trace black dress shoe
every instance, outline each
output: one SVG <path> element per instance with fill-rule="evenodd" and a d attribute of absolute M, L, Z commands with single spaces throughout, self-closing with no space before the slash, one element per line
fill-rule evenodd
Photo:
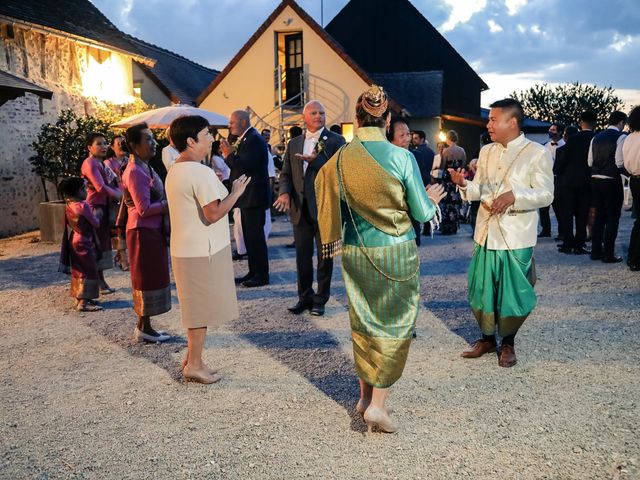
<path fill-rule="evenodd" d="M 602 262 L 605 263 L 619 263 L 623 261 L 624 260 L 620 257 L 615 255 L 606 255 L 602 257 Z"/>
<path fill-rule="evenodd" d="M 240 284 L 254 278 L 254 274 L 253 273 L 249 273 L 244 276 L 235 278 L 235 282 L 236 284 Z"/>
<path fill-rule="evenodd" d="M 325 311 L 325 309 L 324 305 L 313 305 L 310 311 L 311 315 L 318 316 L 320 316 L 324 315 Z"/>
<path fill-rule="evenodd" d="M 591 253 L 591 251 L 590 250 L 585 248 L 586 247 L 580 247 L 578 248 L 574 248 L 572 252 L 573 254 L 578 255 L 590 255 Z"/>
<path fill-rule="evenodd" d="M 288 307 L 287 310 L 292 313 L 297 315 L 300 314 L 306 310 L 310 310 L 314 304 L 310 301 L 299 301 L 292 307 Z"/>
<path fill-rule="evenodd" d="M 246 281 L 242 282 L 243 286 L 248 288 L 264 286 L 269 284 L 269 280 L 267 279 L 261 279 L 257 277 L 254 276 L 254 277 Z"/>
<path fill-rule="evenodd" d="M 567 254 L 571 254 L 573 250 L 570 247 L 562 246 L 558 248 L 558 252 L 561 253 Z"/>
<path fill-rule="evenodd" d="M 640 271 L 640 265 L 636 265 L 630 264 L 629 267 L 630 271 Z"/>
<path fill-rule="evenodd" d="M 590 256 L 590 259 L 593 260 L 602 260 L 602 254 L 594 253 L 593 254 L 593 250 Z"/>
<path fill-rule="evenodd" d="M 232 260 L 235 261 L 244 260 L 248 258 L 248 254 L 240 254 L 237 252 L 233 252 L 232 256 Z"/>
<path fill-rule="evenodd" d="M 553 240 L 558 241 L 563 241 L 564 239 L 565 238 L 561 235 L 559 235 L 553 238 L 555 239 Z"/>

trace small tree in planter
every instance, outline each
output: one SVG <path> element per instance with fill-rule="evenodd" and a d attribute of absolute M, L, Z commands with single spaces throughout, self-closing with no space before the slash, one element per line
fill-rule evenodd
<path fill-rule="evenodd" d="M 112 135 L 110 131 L 108 122 L 95 116 L 80 116 L 71 110 L 63 110 L 55 124 L 43 124 L 41 130 L 32 146 L 36 154 L 29 159 L 34 171 L 41 179 L 45 196 L 45 201 L 49 201 L 46 185 L 46 181 L 52 182 L 56 186 L 62 178 L 72 176 L 79 176 L 82 162 L 88 156 L 85 140 L 88 134 L 94 131 L 103 132 L 108 138 Z"/>

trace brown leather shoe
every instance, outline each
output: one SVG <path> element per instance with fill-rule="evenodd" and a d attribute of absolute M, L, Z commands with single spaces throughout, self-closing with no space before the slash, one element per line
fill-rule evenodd
<path fill-rule="evenodd" d="M 466 351 L 462 352 L 461 356 L 464 358 L 477 358 L 487 353 L 496 352 L 496 345 L 495 341 L 491 341 L 480 339 L 473 344 L 471 349 Z"/>
<path fill-rule="evenodd" d="M 508 368 L 514 366 L 517 362 L 517 358 L 516 358 L 514 346 L 508 345 L 502 345 L 500 349 L 499 366 Z"/>

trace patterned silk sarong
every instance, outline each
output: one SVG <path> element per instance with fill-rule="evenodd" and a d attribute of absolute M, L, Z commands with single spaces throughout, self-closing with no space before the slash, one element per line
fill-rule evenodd
<path fill-rule="evenodd" d="M 489 250 L 484 246 L 477 245 L 471 261 L 468 276 L 468 299 L 475 317 L 484 335 L 494 335 L 497 326 L 499 335 L 504 337 L 516 333 L 527 317 L 536 306 L 537 298 L 533 288 L 536 280 L 535 267 L 533 256 L 533 247 L 513 250 Z"/>
<path fill-rule="evenodd" d="M 159 229 L 145 228 L 128 229 L 126 239 L 129 255 L 134 311 L 139 316 L 152 316 L 168 312 L 171 308 L 171 299 L 168 254 L 168 246 L 164 235 Z"/>
<path fill-rule="evenodd" d="M 403 243 L 390 246 L 364 248 L 350 245 L 343 245 L 342 256 L 343 275 L 349 302 L 349 313 L 352 332 L 352 339 L 355 363 L 358 375 L 366 384 L 379 388 L 388 388 L 400 378 L 406 362 L 418 311 L 419 297 L 419 262 L 417 249 L 414 239 Z"/>

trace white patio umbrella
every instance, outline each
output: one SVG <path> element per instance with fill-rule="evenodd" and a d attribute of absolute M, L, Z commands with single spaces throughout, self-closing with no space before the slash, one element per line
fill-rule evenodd
<path fill-rule="evenodd" d="M 210 125 L 220 128 L 228 126 L 228 118 L 220 114 L 203 109 L 183 104 L 176 104 L 147 111 L 130 116 L 112 124 L 111 127 L 126 128 L 145 121 L 151 129 L 167 128 L 173 120 L 179 117 L 189 115 L 200 115 L 209 121 Z"/>

